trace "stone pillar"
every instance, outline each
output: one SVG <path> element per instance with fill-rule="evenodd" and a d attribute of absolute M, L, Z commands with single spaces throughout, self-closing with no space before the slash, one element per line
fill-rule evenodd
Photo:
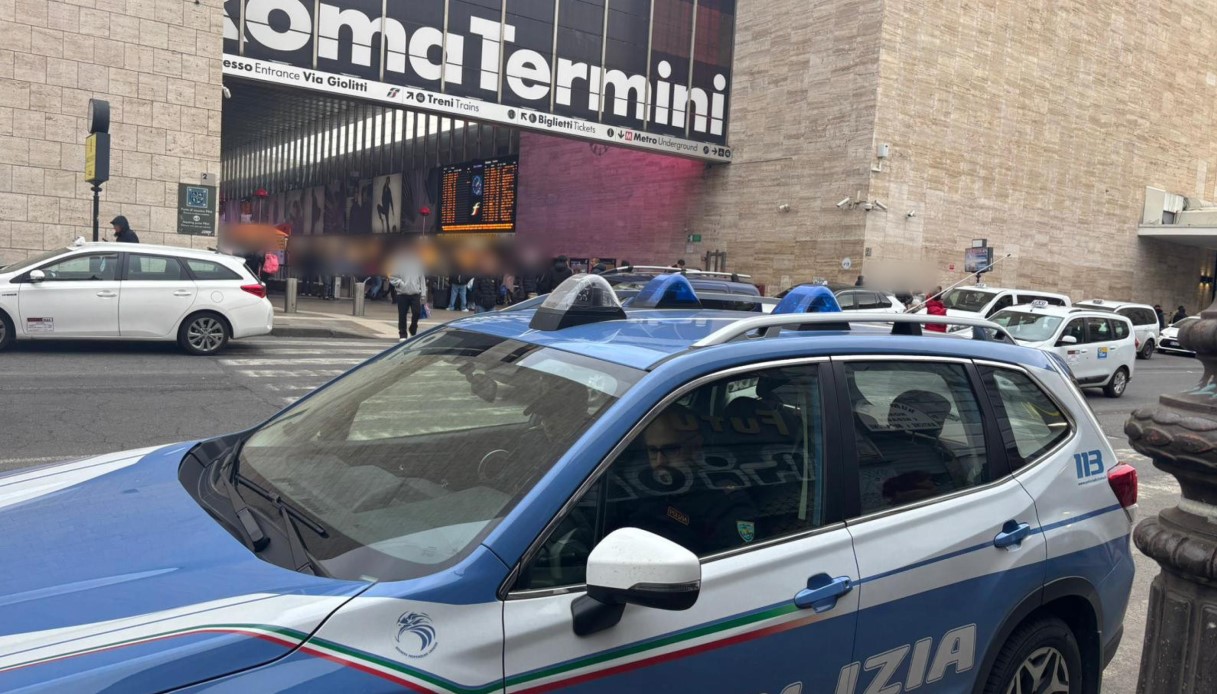
<path fill-rule="evenodd" d="M 1152 459 L 1155 466 L 1178 479 L 1183 493 L 1178 505 L 1140 523 L 1133 534 L 1136 547 L 1159 563 L 1161 571 L 1152 583 L 1138 690 L 1139 694 L 1210 694 L 1217 691 L 1217 302 L 1201 313 L 1201 319 L 1180 331 L 1180 343 L 1195 352 L 1205 371 L 1196 387 L 1185 393 L 1161 396 L 1159 406 L 1135 410 L 1125 424 L 1125 431 L 1134 449 Z"/>

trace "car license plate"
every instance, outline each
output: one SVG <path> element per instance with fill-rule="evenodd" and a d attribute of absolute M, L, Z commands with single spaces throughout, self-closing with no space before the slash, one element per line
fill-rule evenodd
<path fill-rule="evenodd" d="M 1162 345 L 1169 347 L 1173 347 L 1177 346 L 1178 343 L 1174 340 L 1164 340 Z"/>

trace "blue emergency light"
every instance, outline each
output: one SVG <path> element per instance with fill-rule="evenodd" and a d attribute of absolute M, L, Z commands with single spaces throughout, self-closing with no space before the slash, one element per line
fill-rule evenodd
<path fill-rule="evenodd" d="M 648 282 L 630 304 L 632 308 L 655 309 L 701 309 L 702 305 L 692 285 L 684 275 L 674 273 L 658 276 Z"/>
<path fill-rule="evenodd" d="M 569 278 L 561 283 L 538 308 L 530 323 L 532 329 L 549 331 L 558 330 L 578 325 L 610 320 L 625 319 L 626 315 L 611 285 L 602 276 L 591 274 L 580 274 Z"/>
<path fill-rule="evenodd" d="M 775 314 L 816 313 L 828 313 L 841 312 L 842 310 L 835 296 L 831 290 L 823 286 L 799 286 L 791 290 L 778 304 L 771 313 Z"/>

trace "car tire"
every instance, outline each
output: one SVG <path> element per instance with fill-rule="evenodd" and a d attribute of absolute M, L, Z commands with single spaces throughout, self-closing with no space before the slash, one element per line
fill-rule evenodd
<path fill-rule="evenodd" d="M 1070 694 L 1080 694 L 1083 690 L 1083 672 L 1081 654 L 1076 638 L 1067 624 L 1057 617 L 1043 616 L 1020 626 L 1009 638 L 998 653 L 984 689 L 984 694 L 1005 694 L 1012 692 L 1061 691 L 1065 687 Z"/>
<path fill-rule="evenodd" d="M 11 319 L 2 311 L 0 311 L 0 351 L 3 351 L 11 346 L 15 342 L 16 338 L 15 328 Z"/>
<path fill-rule="evenodd" d="M 226 345 L 230 336 L 230 330 L 225 320 L 217 314 L 208 312 L 195 314 L 183 321 L 178 333 L 178 342 L 182 349 L 191 355 L 208 356 L 219 353 Z"/>
<path fill-rule="evenodd" d="M 1104 396 L 1111 398 L 1117 398 L 1121 397 L 1126 389 L 1129 379 L 1127 370 L 1121 366 L 1113 375 L 1108 384 L 1103 387 Z"/>
<path fill-rule="evenodd" d="M 1137 356 L 1138 358 L 1147 360 L 1153 357 L 1156 350 L 1156 345 L 1153 339 L 1147 341 Z"/>

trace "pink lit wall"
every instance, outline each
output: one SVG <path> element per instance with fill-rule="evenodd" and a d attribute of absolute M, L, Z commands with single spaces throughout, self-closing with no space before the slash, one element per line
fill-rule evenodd
<path fill-rule="evenodd" d="M 670 264 L 679 258 L 686 258 L 690 266 L 700 266 L 698 245 L 686 249 L 686 235 L 698 231 L 686 228 L 703 189 L 704 163 L 612 147 L 598 156 L 588 143 L 525 132 L 520 134 L 520 177 L 517 219 L 518 241 L 538 246 L 549 255 L 564 254 L 573 257 L 608 257 L 640 264 Z"/>

